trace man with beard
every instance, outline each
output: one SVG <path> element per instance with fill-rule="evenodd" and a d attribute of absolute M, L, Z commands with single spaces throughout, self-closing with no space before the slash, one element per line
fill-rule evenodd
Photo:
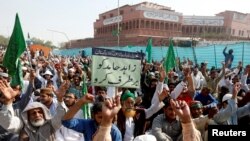
<path fill-rule="evenodd" d="M 144 134 L 146 129 L 146 121 L 155 113 L 161 109 L 164 105 L 161 101 L 168 95 L 168 92 L 166 91 L 162 94 L 163 88 L 163 82 L 166 75 L 165 71 L 161 68 L 160 75 L 160 81 L 157 85 L 156 90 L 152 99 L 152 105 L 147 109 L 136 107 L 135 106 L 135 98 L 134 94 L 129 91 L 125 91 L 125 92 L 121 97 L 121 103 L 122 107 L 118 113 L 117 118 L 117 125 L 121 132 L 123 141 L 131 141 L 137 136 Z"/>
<path fill-rule="evenodd" d="M 183 141 L 202 141 L 201 135 L 199 131 L 196 128 L 194 123 L 192 122 L 191 115 L 189 108 L 186 102 L 184 101 L 174 101 L 172 98 L 170 101 L 171 107 L 176 114 L 179 118 L 181 122 L 182 128 Z"/>
<path fill-rule="evenodd" d="M 207 74 L 207 67 L 205 64 L 201 69 L 201 71 L 206 81 L 207 86 L 211 89 L 211 93 L 217 100 L 218 96 L 218 85 L 221 80 L 224 77 L 226 65 L 223 61 L 222 65 L 222 69 L 220 74 L 218 75 L 217 71 L 216 70 L 212 70 L 210 71 L 210 75 Z"/>
<path fill-rule="evenodd" d="M 68 72 L 67 79 L 71 81 L 72 82 L 73 82 L 73 78 L 75 74 L 75 69 L 74 68 L 70 68 L 69 70 L 68 68 Z"/>
<path fill-rule="evenodd" d="M 69 89 L 70 92 L 75 94 L 76 96 L 80 98 L 80 96 L 81 98 L 83 94 L 82 93 L 82 86 L 80 84 L 82 80 L 83 79 L 79 76 L 81 75 L 75 74 L 73 77 L 73 82 L 71 82 L 70 91 Z"/>
<path fill-rule="evenodd" d="M 50 112 L 52 115 L 53 117 L 56 113 L 56 109 L 58 105 L 58 102 L 56 98 L 54 98 L 54 94 L 52 90 L 53 89 L 47 88 L 43 88 L 40 90 L 40 94 L 39 98 L 40 102 L 46 106 L 50 111 Z"/>
<path fill-rule="evenodd" d="M 4 106 L 0 112 L 0 116 L 1 120 L 6 121 L 1 123 L 2 126 L 7 130 L 11 132 L 19 133 L 19 140 L 22 141 L 54 141 L 55 139 L 55 131 L 61 127 L 61 119 L 62 117 L 66 112 L 62 105 L 63 105 L 63 95 L 65 94 L 67 87 L 66 83 L 63 83 L 56 93 L 59 104 L 56 111 L 56 115 L 52 118 L 48 109 L 42 104 L 38 102 L 35 102 L 29 103 L 23 111 L 20 118 L 14 115 L 12 104 L 13 100 L 13 99 L 16 95 L 17 94 L 13 92 L 13 90 L 10 86 L 6 84 L 1 82 L 0 85 L 0 90 L 5 97 L 7 103 Z"/>
<path fill-rule="evenodd" d="M 151 104 L 151 100 L 153 96 L 156 89 L 157 84 L 158 80 L 155 75 L 155 74 L 151 72 L 149 77 L 148 80 L 149 78 L 149 83 L 148 87 L 145 87 L 146 91 L 144 91 L 144 94 L 142 100 L 143 100 L 142 102 L 142 106 L 145 108 L 149 108 Z"/>
<path fill-rule="evenodd" d="M 12 86 L 11 87 L 16 96 L 13 99 L 13 105 L 14 113 L 16 116 L 20 116 L 21 113 L 25 107 L 26 107 L 30 100 L 30 96 L 33 90 L 33 84 L 31 83 L 34 79 L 33 75 L 31 73 L 30 78 L 30 82 L 25 93 L 22 93 L 22 87 L 21 89 L 20 85 Z M 18 134 L 14 134 L 9 132 L 2 127 L 0 126 L 0 141 L 11 140 L 19 139 L 18 138 Z M 1 81 L 0 82 L 1 84 L 8 85 L 8 74 L 6 73 L 4 74 L 0 74 L 0 78 Z M 0 100 L 1 108 L 2 108 L 6 106 L 1 107 L 3 106 L 1 105 L 8 105 L 8 101 L 6 100 L 4 95 L 1 92 L 0 94 Z M 0 121 L 5 122 L 4 120 L 0 120 Z M 1 76 L 1 75 L 5 75 L 3 76 Z M 2 125 L 1 123 L 0 124 L 1 125 Z"/>
<path fill-rule="evenodd" d="M 211 112 L 209 112 L 209 115 L 204 115 L 203 112 L 203 106 L 201 102 L 199 101 L 195 101 L 195 100 L 191 102 L 189 106 L 190 110 L 190 113 L 193 121 L 194 121 L 196 129 L 199 130 L 201 135 L 204 141 L 205 135 L 205 133 L 207 125 L 209 121 L 209 118 L 213 116 Z M 207 109 L 208 111 L 212 109 L 214 107 L 210 107 L 212 108 Z M 216 106 L 215 104 L 214 106 Z"/>
<path fill-rule="evenodd" d="M 84 141 L 84 135 L 81 133 L 75 131 L 71 129 L 64 127 L 66 126 L 61 126 L 61 128 L 60 129 L 56 131 L 56 140 L 59 141 Z M 78 100 L 76 96 L 72 93 L 66 93 L 64 97 L 64 102 L 67 107 L 67 108 L 71 108 L 77 101 Z M 74 118 L 83 119 L 83 113 L 81 109 L 80 108 L 76 114 L 75 114 Z"/>
<path fill-rule="evenodd" d="M 64 97 L 64 102 L 68 109 L 72 107 L 78 100 L 78 97 L 72 93 L 66 93 Z M 83 118 L 83 111 L 81 109 L 76 113 L 75 117 L 78 118 Z"/>
<path fill-rule="evenodd" d="M 163 109 L 164 113 L 159 115 L 153 120 L 152 129 L 152 133 L 157 139 L 157 141 L 182 141 L 182 129 L 181 122 L 179 121 L 175 112 L 170 104 L 170 98 L 164 101 L 165 105 Z"/>
<path fill-rule="evenodd" d="M 171 100 L 170 103 L 173 110 L 180 119 L 183 130 L 182 129 L 183 139 L 185 141 L 202 141 L 202 139 L 199 131 L 196 129 L 194 124 L 191 119 L 191 115 L 189 109 L 189 108 L 185 101 L 177 101 Z M 112 140 L 109 133 L 110 129 L 111 129 L 112 121 L 115 116 L 118 112 L 120 108 L 120 101 L 116 99 L 112 100 L 106 100 L 103 106 L 102 112 L 103 118 L 101 122 L 101 125 L 99 129 L 96 133 L 94 137 L 93 136 L 93 141 L 99 141 L 101 140 L 110 141 Z M 142 140 L 146 138 L 144 138 L 142 139 L 141 136 L 139 136 L 133 141 Z M 146 139 L 151 141 L 156 140 L 156 139 L 148 137 Z M 151 136 L 153 137 L 152 135 L 148 135 Z M 147 135 L 145 135 L 143 136 L 147 136 Z"/>

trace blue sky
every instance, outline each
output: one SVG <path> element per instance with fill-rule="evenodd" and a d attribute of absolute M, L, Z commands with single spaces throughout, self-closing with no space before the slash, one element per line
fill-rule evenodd
<path fill-rule="evenodd" d="M 90 37 L 93 37 L 93 22 L 98 18 L 99 14 L 109 10 L 114 9 L 118 7 L 118 0 L 0 0 L 0 35 L 10 36 L 13 28 L 15 18 L 15 14 L 18 13 L 22 26 L 25 37 L 26 39 L 28 31 L 31 37 L 36 37 L 45 40 L 51 40 L 56 46 L 60 42 L 64 42 L 70 39 L 78 39 Z M 217 13 L 227 10 L 232 10 L 244 13 L 250 13 L 250 0 L 119 0 L 119 5 L 122 6 L 126 4 L 133 5 L 145 1 L 147 1 L 171 7 L 172 9 L 185 15 L 191 15 L 212 16 Z M 55 31 L 63 32 L 64 34 L 56 32 Z"/>

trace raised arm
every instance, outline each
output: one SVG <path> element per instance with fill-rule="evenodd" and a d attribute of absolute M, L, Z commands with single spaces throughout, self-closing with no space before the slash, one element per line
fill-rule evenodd
<path fill-rule="evenodd" d="M 175 88 L 171 93 L 170 97 L 171 95 L 171 98 L 176 99 L 177 99 L 177 98 L 181 93 L 183 89 L 185 86 L 186 85 L 188 85 L 183 81 L 181 81 Z"/>
<path fill-rule="evenodd" d="M 145 109 L 146 119 L 150 118 L 151 116 L 157 112 L 164 106 L 163 99 L 165 99 L 168 95 L 169 97 L 169 90 L 166 89 L 168 89 L 167 85 L 163 84 L 164 80 L 165 80 L 166 74 L 165 70 L 161 67 L 160 72 L 160 78 L 155 91 L 154 94 L 154 95 L 151 101 L 151 106 L 147 109 Z M 163 85 L 167 86 L 166 87 L 163 91 Z"/>
<path fill-rule="evenodd" d="M 185 101 L 174 101 L 173 99 L 170 101 L 171 105 L 171 106 L 175 112 L 179 117 L 182 125 L 183 140 L 186 141 L 202 141 L 202 138 L 200 133 L 196 128 L 192 120 L 190 111 L 189 107 Z"/>
<path fill-rule="evenodd" d="M 184 72 L 185 78 L 183 79 L 186 79 L 188 85 L 187 85 L 189 92 L 190 96 L 193 98 L 195 93 L 195 89 L 193 79 L 191 74 L 192 72 L 190 68 L 190 67 L 186 68 L 185 67 Z"/>
<path fill-rule="evenodd" d="M 201 67 L 201 72 L 205 79 L 205 81 L 208 81 L 210 79 L 207 73 L 207 64 L 205 64 L 205 65 Z"/>
<path fill-rule="evenodd" d="M 32 70 L 30 75 L 29 84 L 27 90 L 21 99 L 22 100 L 18 102 L 18 106 L 22 112 L 24 109 L 30 101 L 33 90 L 34 90 L 33 85 L 36 73 L 35 74 L 35 70 Z"/>
<path fill-rule="evenodd" d="M 120 96 L 116 96 L 113 100 L 111 99 L 106 99 L 103 105 L 102 110 L 102 116 L 103 114 L 102 120 L 100 126 L 95 134 L 93 138 L 93 141 L 112 141 L 111 135 L 110 133 L 113 119 L 117 114 L 119 111 L 121 107 L 120 100 Z M 121 141 L 121 138 L 120 139 Z"/>
<path fill-rule="evenodd" d="M 56 111 L 56 115 L 51 119 L 53 128 L 56 130 L 60 128 L 61 126 L 61 121 L 63 116 L 65 115 L 67 107 L 66 106 L 63 101 L 63 98 L 66 92 L 66 91 L 69 87 L 69 83 L 70 83 L 69 81 L 65 81 L 65 82 L 61 84 L 60 88 L 56 90 L 58 91 L 55 92 L 58 102 L 58 105 Z"/>
<path fill-rule="evenodd" d="M 227 54 L 226 52 L 227 46 L 223 49 L 223 53 L 225 57 Z"/>
<path fill-rule="evenodd" d="M 226 65 L 223 61 L 222 63 L 222 71 L 218 77 L 216 79 L 216 83 L 220 83 L 218 82 L 224 77 L 225 73 L 225 69 L 227 65 L 227 63 Z"/>
<path fill-rule="evenodd" d="M 40 70 L 41 68 L 38 64 L 38 69 L 36 71 L 36 75 L 38 79 L 42 82 L 46 81 L 45 80 L 40 74 Z"/>
<path fill-rule="evenodd" d="M 159 97 L 158 98 L 159 95 L 158 94 L 162 93 L 163 89 L 163 85 L 166 75 L 166 74 L 165 70 L 161 67 L 159 70 L 160 76 L 159 81 L 156 87 L 156 89 L 154 93 L 153 97 L 151 101 L 151 103 L 155 103 Z"/>
<path fill-rule="evenodd" d="M 214 115 L 213 120 L 217 123 L 223 123 L 227 121 L 231 116 L 235 111 L 236 113 L 237 107 L 238 109 L 237 105 L 236 100 L 237 102 L 237 95 L 240 89 L 240 84 L 238 81 L 234 86 L 233 95 L 232 93 L 232 98 L 228 100 L 228 104 L 226 108 L 222 110 L 221 110 L 216 114 Z"/>
<path fill-rule="evenodd" d="M 3 104 L 2 108 L 0 112 L 0 125 L 5 129 L 11 132 L 18 132 L 23 126 L 22 120 L 14 114 L 14 110 L 12 104 L 12 103 L 14 99 L 17 94 L 9 85 L 6 81 L 4 81 L 0 80 L 0 89 L 1 95 L 0 99 Z"/>
<path fill-rule="evenodd" d="M 76 102 L 73 106 L 69 108 L 68 112 L 64 115 L 63 120 L 68 120 L 74 118 L 75 114 L 79 111 L 84 104 L 90 103 L 94 101 L 94 96 L 90 94 L 87 94 L 85 95 Z"/>
<path fill-rule="evenodd" d="M 241 85 L 242 87 L 246 92 L 250 90 L 248 86 L 246 80 L 247 82 L 247 78 L 249 74 L 250 70 L 250 65 L 247 65 L 242 76 L 241 77 Z"/>

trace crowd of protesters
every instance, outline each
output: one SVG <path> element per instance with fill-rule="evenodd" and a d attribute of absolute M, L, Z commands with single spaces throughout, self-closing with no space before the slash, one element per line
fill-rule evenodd
<path fill-rule="evenodd" d="M 8 70 L 4 66 L 0 66 L 0 101 L 1 105 L 0 118 L 0 141 L 93 141 L 100 141 L 104 140 L 109 141 L 137 141 L 141 140 L 160 141 L 207 141 L 208 131 L 208 125 L 250 125 L 250 65 L 243 66 L 241 61 L 236 68 L 232 68 L 231 63 L 225 62 L 222 63 L 220 69 L 213 68 L 207 68 L 207 63 L 196 64 L 188 59 L 181 62 L 177 59 L 177 65 L 170 72 L 166 72 L 161 62 L 155 62 L 148 64 L 144 58 L 142 61 L 141 68 L 141 85 L 139 89 L 125 88 L 117 88 L 109 87 L 91 86 L 91 56 L 87 56 L 83 53 L 74 57 L 54 55 L 52 53 L 45 57 L 43 53 L 34 53 L 24 52 L 21 57 L 23 76 L 23 88 L 19 85 L 10 85 L 11 78 L 8 74 Z M 85 112 L 82 107 L 87 104 L 91 110 L 91 117 L 84 116 Z M 88 93 L 84 95 L 83 86 L 86 82 Z M 0 62 L 4 55 L 1 51 Z"/>

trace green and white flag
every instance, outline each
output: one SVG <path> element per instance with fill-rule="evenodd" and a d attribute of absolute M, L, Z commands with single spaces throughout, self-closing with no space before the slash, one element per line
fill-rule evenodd
<path fill-rule="evenodd" d="M 16 14 L 16 16 L 14 28 L 6 51 L 3 60 L 3 66 L 7 68 L 8 69 L 8 73 L 12 78 L 11 84 L 15 86 L 15 85 L 19 85 L 22 86 L 23 84 L 22 78 L 23 80 L 22 72 L 21 67 L 22 69 L 21 63 L 19 59 L 23 52 L 25 51 L 26 47 L 26 43 L 24 38 L 22 28 L 19 19 L 18 14 Z"/>

